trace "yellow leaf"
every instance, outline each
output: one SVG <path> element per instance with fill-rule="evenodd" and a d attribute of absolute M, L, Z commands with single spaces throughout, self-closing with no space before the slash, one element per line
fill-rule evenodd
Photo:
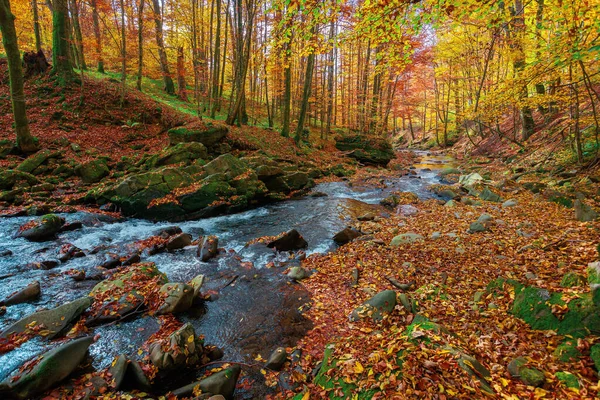
<path fill-rule="evenodd" d="M 192 335 L 190 335 L 187 340 L 190 344 L 191 343 L 194 341 L 194 336 Z"/>
<path fill-rule="evenodd" d="M 354 372 L 357 374 L 359 374 L 363 372 L 364 370 L 364 368 L 360 362 L 356 361 L 356 363 L 354 365 Z"/>
<path fill-rule="evenodd" d="M 302 400 L 309 400 L 310 398 L 310 392 L 305 392 L 302 397 Z"/>

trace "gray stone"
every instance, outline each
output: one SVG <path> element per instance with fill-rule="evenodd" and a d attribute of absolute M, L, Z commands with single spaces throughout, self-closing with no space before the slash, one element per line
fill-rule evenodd
<path fill-rule="evenodd" d="M 67 377 L 83 360 L 89 347 L 93 342 L 93 337 L 85 337 L 70 341 L 55 348 L 47 352 L 40 356 L 40 361 L 30 370 L 19 375 L 15 381 L 9 380 L 2 383 L 8 387 L 8 392 L 14 397 L 21 399 L 30 399 L 42 393 Z"/>
<path fill-rule="evenodd" d="M 292 229 L 267 244 L 267 247 L 274 248 L 278 251 L 291 251 L 305 248 L 309 245 L 304 238 L 300 234 L 296 229 Z"/>
<path fill-rule="evenodd" d="M 157 314 L 179 313 L 187 311 L 192 305 L 194 297 L 194 288 L 184 283 L 165 283 L 159 291 L 159 296 L 166 296 L 163 305 L 158 309 Z"/>
<path fill-rule="evenodd" d="M 473 222 L 472 224 L 471 222 L 469 229 L 469 233 L 485 232 L 488 229 L 482 223 L 478 222 Z"/>
<path fill-rule="evenodd" d="M 187 246 L 191 245 L 192 241 L 190 235 L 186 233 L 180 233 L 170 238 L 166 245 L 166 249 L 169 251 L 173 251 L 181 249 Z"/>
<path fill-rule="evenodd" d="M 222 395 L 225 399 L 229 400 L 233 399 L 235 388 L 241 369 L 239 365 L 234 365 L 224 370 L 216 373 L 198 382 L 195 382 L 173 391 L 173 395 L 180 397 L 188 397 L 193 394 L 194 388 L 199 387 L 202 393 L 208 393 L 214 395 Z"/>
<path fill-rule="evenodd" d="M 127 371 L 128 363 L 128 357 L 124 354 L 120 354 L 122 355 L 117 356 L 109 369 L 112 378 L 111 385 L 115 390 L 119 390 L 122 385 Z"/>
<path fill-rule="evenodd" d="M 54 239 L 56 235 L 61 229 L 65 222 L 64 218 L 58 216 L 53 214 L 47 214 L 40 218 L 39 220 L 35 221 L 35 225 L 31 226 L 27 224 L 20 227 L 17 237 L 22 237 L 30 241 L 39 242 Z"/>
<path fill-rule="evenodd" d="M 493 220 L 493 217 L 490 215 L 486 213 L 483 213 L 477 220 L 478 223 L 484 224 Z"/>
<path fill-rule="evenodd" d="M 349 320 L 356 321 L 364 318 L 369 317 L 375 320 L 381 320 L 385 314 L 391 313 L 397 303 L 396 296 L 396 292 L 392 290 L 387 290 L 379 293 L 366 301 L 352 312 Z"/>
<path fill-rule="evenodd" d="M 202 241 L 198 248 L 197 252 L 197 256 L 202 260 L 200 261 L 206 262 L 215 257 L 218 253 L 218 238 L 213 235 L 203 237 Z"/>
<path fill-rule="evenodd" d="M 279 347 L 271 353 L 265 365 L 266 368 L 276 371 L 280 371 L 285 363 L 288 355 L 285 348 Z"/>
<path fill-rule="evenodd" d="M 204 275 L 200 274 L 193 278 L 189 283 L 189 285 L 193 288 L 194 298 L 196 298 L 200 295 L 200 291 L 203 285 L 205 279 Z"/>
<path fill-rule="evenodd" d="M 309 276 L 308 272 L 303 268 L 301 267 L 295 266 L 297 267 L 292 267 L 287 274 L 287 276 L 291 279 L 298 281 L 305 279 Z"/>
<path fill-rule="evenodd" d="M 502 207 L 504 208 L 508 208 L 516 206 L 518 202 L 517 201 L 513 199 L 508 199 L 510 200 L 506 200 L 503 204 L 502 202 Z"/>
<path fill-rule="evenodd" d="M 394 237 L 390 243 L 390 246 L 398 246 L 404 244 L 408 244 L 413 243 L 417 241 L 421 241 L 425 238 L 423 236 L 412 232 L 408 232 L 408 233 L 401 234 Z"/>
<path fill-rule="evenodd" d="M 6 299 L 0 303 L 0 305 L 8 306 L 12 305 L 27 302 L 39 298 L 41 292 L 40 289 L 40 285 L 39 281 L 35 281 L 24 288 L 11 295 Z"/>
<path fill-rule="evenodd" d="M 600 214 L 593 209 L 588 205 L 582 202 L 582 201 L 578 199 L 574 201 L 575 216 L 578 221 L 587 222 L 596 220 Z"/>
<path fill-rule="evenodd" d="M 336 244 L 341 245 L 348 243 L 362 235 L 362 233 L 352 228 L 347 227 L 341 231 L 334 235 L 333 239 Z"/>
<path fill-rule="evenodd" d="M 36 312 L 16 322 L 7 328 L 0 334 L 0 338 L 6 338 L 13 333 L 20 333 L 26 331 L 33 322 L 36 325 L 44 325 L 45 329 L 41 332 L 45 333 L 45 337 L 50 340 L 58 336 L 63 333 L 70 323 L 80 316 L 92 303 L 92 299 L 88 297 L 84 297 L 60 306 L 53 309 Z"/>
<path fill-rule="evenodd" d="M 197 365 L 202 359 L 204 348 L 202 342 L 197 338 L 193 326 L 189 323 L 187 323 L 179 329 L 171 334 L 166 340 L 152 343 L 149 348 L 150 352 L 150 361 L 160 370 L 171 369 L 175 369 Z"/>

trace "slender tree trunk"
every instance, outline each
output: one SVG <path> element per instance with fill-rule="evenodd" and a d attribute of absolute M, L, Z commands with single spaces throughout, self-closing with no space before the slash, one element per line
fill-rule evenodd
<path fill-rule="evenodd" d="M 215 38 L 213 58 L 212 75 L 212 105 L 210 113 L 211 118 L 215 119 L 217 110 L 219 106 L 219 86 L 220 64 L 220 58 L 221 14 L 221 0 L 216 0 L 216 17 L 217 21 L 216 23 Z"/>
<path fill-rule="evenodd" d="M 38 52 L 42 51 L 42 46 L 40 28 L 38 11 L 38 7 L 37 0 L 32 0 L 33 23 L 34 27 L 34 32 L 36 49 Z"/>
<path fill-rule="evenodd" d="M 178 49 L 177 62 L 177 69 L 178 91 L 178 95 L 179 99 L 187 102 L 188 100 L 186 88 L 185 77 L 184 51 L 183 47 L 181 45 Z"/>
<path fill-rule="evenodd" d="M 331 128 L 333 115 L 333 103 L 334 95 L 333 91 L 334 87 L 334 55 L 336 46 L 333 42 L 335 33 L 335 22 L 333 19 L 330 23 L 329 37 L 332 47 L 331 51 L 328 56 L 327 75 L 327 95 L 326 118 L 326 123 L 325 134 L 326 138 L 331 132 Z"/>
<path fill-rule="evenodd" d="M 34 152 L 38 150 L 37 142 L 30 133 L 26 112 L 26 107 L 23 84 L 23 78 L 20 54 L 17 42 L 17 36 L 14 23 L 15 17 L 12 13 L 10 8 L 10 4 L 8 0 L 0 0 L 0 31 L 2 34 L 2 41 L 7 57 L 9 71 L 10 89 L 13 113 L 15 121 L 16 139 L 17 146 L 22 152 L 29 153 Z"/>
<path fill-rule="evenodd" d="M 90 4 L 92 9 L 92 17 L 94 34 L 96 43 L 96 47 L 95 49 L 96 53 L 97 67 L 97 71 L 101 73 L 105 73 L 104 67 L 104 63 L 102 55 L 102 39 L 99 20 L 99 16 L 97 6 L 97 0 L 90 0 Z M 143 0 L 140 2 L 143 3 Z"/>
<path fill-rule="evenodd" d="M 145 0 L 140 0 L 138 8 L 138 70 L 137 77 L 136 86 L 139 91 L 142 91 L 143 65 L 143 37 L 144 39 L 143 32 L 144 20 L 143 16 L 144 10 Z"/>
<path fill-rule="evenodd" d="M 296 131 L 295 139 L 296 143 L 299 143 L 303 136 L 304 127 L 304 123 L 308 107 L 311 90 L 313 73 L 315 60 L 315 55 L 314 51 L 308 55 L 304 82 L 303 93 Z M 315 31 L 315 28 L 313 28 L 313 36 Z"/>
<path fill-rule="evenodd" d="M 175 91 L 174 85 L 169 68 L 167 56 L 164 43 L 162 14 L 160 0 L 152 0 L 153 4 L 153 9 L 154 15 L 156 40 L 158 48 L 159 59 L 164 82 L 164 89 L 168 94 L 173 95 Z"/>
<path fill-rule="evenodd" d="M 53 52 L 52 56 L 53 60 L 53 66 L 52 73 L 56 78 L 59 85 L 64 87 L 71 83 L 74 78 L 70 49 L 69 48 L 69 33 L 70 31 L 69 24 L 67 0 L 54 0 L 53 9 Z"/>
<path fill-rule="evenodd" d="M 516 55 L 516 57 L 513 63 L 515 72 L 518 76 L 522 72 L 525 66 L 525 55 L 523 47 L 523 39 L 525 27 L 524 14 L 524 6 L 522 0 L 515 0 L 514 5 L 515 9 L 514 22 L 514 29 L 515 43 L 514 48 Z M 532 114 L 531 108 L 528 106 L 522 106 L 519 112 L 520 114 L 522 134 L 521 138 L 524 142 L 533 134 L 535 127 L 535 123 Z M 528 91 L 527 86 L 525 83 L 521 90 L 520 99 L 524 100 L 528 98 Z"/>
<path fill-rule="evenodd" d="M 71 0 L 71 14 L 73 23 L 73 27 L 75 39 L 75 45 L 77 50 L 80 70 L 87 70 L 87 66 L 85 60 L 84 52 L 82 30 L 81 32 L 79 13 L 79 5 L 76 0 Z"/>
<path fill-rule="evenodd" d="M 126 65 L 127 61 L 126 42 L 125 16 L 125 4 L 124 0 L 120 0 L 121 14 L 121 76 L 121 105 L 123 105 L 125 101 L 126 85 Z"/>

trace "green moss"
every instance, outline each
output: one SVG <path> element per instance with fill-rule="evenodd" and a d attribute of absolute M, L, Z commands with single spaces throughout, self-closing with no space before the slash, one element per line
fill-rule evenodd
<path fill-rule="evenodd" d="M 564 384 L 567 388 L 572 388 L 577 389 L 581 388 L 578 380 L 577 377 L 569 372 L 565 371 L 560 371 L 562 372 L 557 372 L 555 375 L 558 380 Z"/>
<path fill-rule="evenodd" d="M 563 362 L 568 362 L 573 360 L 577 360 L 581 355 L 581 352 L 577 348 L 577 339 L 568 339 L 561 343 L 553 353 L 556 358 Z"/>
<path fill-rule="evenodd" d="M 515 290 L 515 299 L 513 304 L 512 313 L 516 316 L 522 319 L 529 324 L 532 328 L 540 330 L 558 330 L 560 322 L 556 316 L 552 312 L 551 305 L 556 304 L 565 305 L 559 293 L 550 294 L 547 290 L 533 287 L 524 287 L 519 290 Z"/>
<path fill-rule="evenodd" d="M 597 344 L 596 344 L 591 347 L 590 356 L 592 360 L 594 363 L 596 370 L 600 372 L 600 343 L 599 343 Z"/>
<path fill-rule="evenodd" d="M 568 273 L 564 275 L 563 279 L 561 281 L 561 287 L 565 287 L 566 288 L 582 286 L 585 282 L 585 281 L 584 277 L 574 272 L 568 272 Z"/>
<path fill-rule="evenodd" d="M 544 373 L 535 368 L 524 367 L 519 369 L 520 378 L 524 383 L 530 386 L 538 387 L 543 385 L 545 378 Z"/>

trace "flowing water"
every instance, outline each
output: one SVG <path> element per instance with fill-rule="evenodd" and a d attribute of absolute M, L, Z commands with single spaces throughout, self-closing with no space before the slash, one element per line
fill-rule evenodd
<path fill-rule="evenodd" d="M 369 211 L 384 214 L 385 210 L 378 206 L 379 201 L 393 191 L 412 191 L 422 198 L 436 197 L 425 189 L 431 184 L 439 182 L 437 171 L 452 164 L 450 157 L 417 152 L 416 174 L 385 181 L 385 188 L 351 187 L 344 182 L 322 183 L 313 189 L 328 196 L 285 201 L 236 214 L 180 223 L 179 227 L 194 238 L 207 233 L 219 237 L 219 246 L 228 249 L 227 253 L 208 263 L 200 262 L 193 246 L 174 252 L 141 257 L 143 261 L 152 261 L 173 282 L 185 282 L 199 274 L 207 275 L 204 289 L 218 294 L 217 298 L 181 316 L 181 320 L 192 322 L 198 334 L 205 335 L 205 342 L 223 348 L 227 360 L 249 362 L 259 353 L 266 358 L 273 349 L 279 346 L 291 346 L 310 329 L 310 322 L 303 317 L 300 310 L 311 301 L 301 285 L 290 284 L 283 273 L 290 261 L 287 254 L 277 254 L 263 246 L 246 246 L 247 242 L 258 237 L 277 234 L 295 227 L 309 243 L 307 254 L 328 252 L 337 248 L 331 238 L 354 218 Z M 71 269 L 83 269 L 89 274 L 112 253 L 123 255 L 132 251 L 134 242 L 156 234 L 172 224 L 135 219 L 116 220 L 109 217 L 86 213 L 63 214 L 67 222 L 83 221 L 83 229 L 62 233 L 56 241 L 36 243 L 13 237 L 19 226 L 29 221 L 32 217 L 0 218 L 0 251 L 9 250 L 14 254 L 0 258 L 0 299 L 36 280 L 41 282 L 42 296 L 34 302 L 8 307 L 6 314 L 0 318 L 0 330 L 23 316 L 43 308 L 51 308 L 87 294 L 97 282 L 93 280 L 77 282 L 64 273 Z M 106 368 L 115 356 L 121 353 L 136 355 L 139 348 L 159 327 L 153 317 L 141 317 L 134 320 L 94 329 L 101 338 L 89 348 L 95 368 Z M 13 351 L 0 356 L 0 380 L 25 361 L 48 347 L 42 340 L 32 340 Z M 86 257 L 72 259 L 48 271 L 26 267 L 29 263 L 56 259 L 60 246 L 68 242 L 84 250 Z M 96 254 L 89 254 L 90 249 L 103 248 Z"/>

